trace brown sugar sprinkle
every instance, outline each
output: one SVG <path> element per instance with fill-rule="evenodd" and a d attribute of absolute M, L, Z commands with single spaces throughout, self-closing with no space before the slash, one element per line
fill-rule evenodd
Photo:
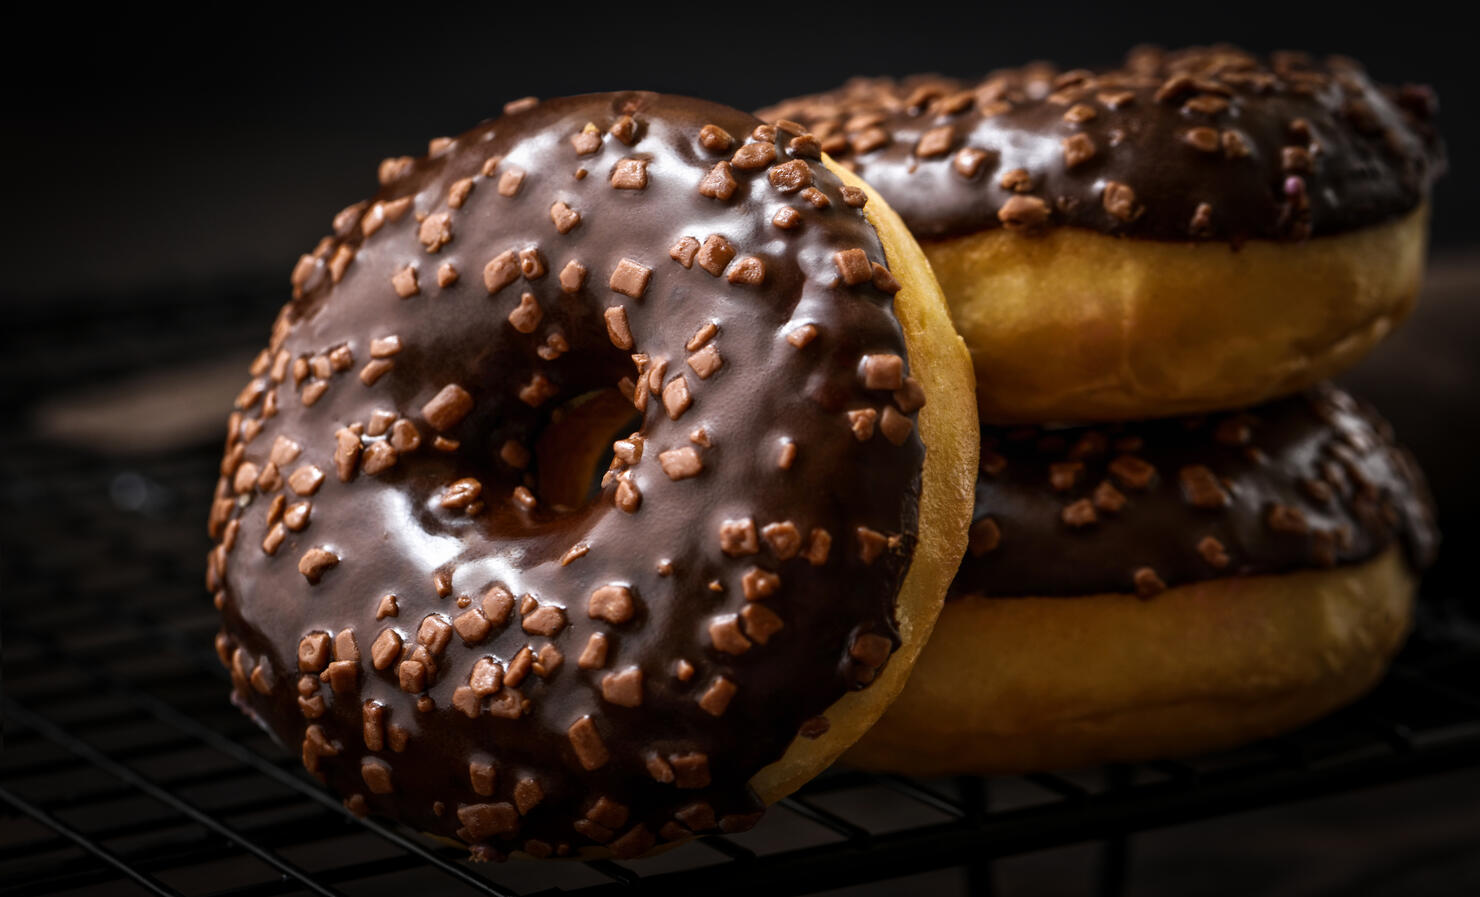
<path fill-rule="evenodd" d="M 452 428 L 462 421 L 472 411 L 473 403 L 471 395 L 458 384 L 447 384 L 430 400 L 421 407 L 422 415 L 434 429 L 444 432 Z"/>
<path fill-rule="evenodd" d="M 715 374 L 723 365 L 723 359 L 715 343 L 711 342 L 706 344 L 688 357 L 687 364 L 701 380 L 706 380 Z"/>
<path fill-rule="evenodd" d="M 1310 526 L 1303 511 L 1298 508 L 1280 504 L 1276 504 L 1269 509 L 1266 520 L 1270 528 L 1280 533 L 1304 534 L 1309 532 Z"/>
<path fill-rule="evenodd" d="M 758 567 L 751 567 L 742 578 L 742 593 L 747 601 L 757 601 L 771 596 L 780 588 L 781 582 L 780 577 L 776 574 Z M 796 554 L 793 549 L 792 555 Z"/>
<path fill-rule="evenodd" d="M 756 644 L 764 646 L 768 643 L 771 637 L 784 628 L 784 622 L 774 611 L 762 604 L 750 604 L 741 610 L 740 617 L 744 631 L 747 637 Z"/>
<path fill-rule="evenodd" d="M 773 225 L 783 230 L 793 230 L 801 225 L 801 215 L 796 209 L 790 206 L 783 206 L 774 215 L 772 219 Z"/>
<path fill-rule="evenodd" d="M 636 142 L 638 128 L 636 122 L 631 115 L 624 114 L 619 117 L 608 130 L 611 135 L 623 143 L 630 146 Z"/>
<path fill-rule="evenodd" d="M 964 147 L 955 154 L 953 161 L 953 168 L 962 178 L 973 179 L 982 171 L 990 156 L 986 151 L 972 147 Z"/>
<path fill-rule="evenodd" d="M 693 352 L 703 347 L 718 331 L 717 325 L 713 322 L 706 322 L 695 332 L 685 344 L 686 350 Z"/>
<path fill-rule="evenodd" d="M 703 469 L 703 464 L 697 451 L 692 448 L 685 447 L 660 453 L 658 457 L 661 466 L 665 474 L 672 480 L 682 480 L 697 476 Z"/>
<path fill-rule="evenodd" d="M 609 285 L 612 290 L 635 299 L 640 299 L 646 291 L 652 274 L 652 270 L 629 258 L 622 258 L 609 279 Z"/>
<path fill-rule="evenodd" d="M 1220 147 L 1220 140 L 1218 132 L 1211 127 L 1199 126 L 1190 129 L 1183 133 L 1182 137 L 1185 143 L 1197 150 L 1204 153 L 1217 153 Z"/>
<path fill-rule="evenodd" d="M 719 277 L 736 254 L 736 249 L 730 241 L 718 234 L 711 234 L 704 242 L 695 255 L 694 260 L 698 263 L 699 267 L 715 277 Z"/>
<path fill-rule="evenodd" d="M 1166 585 L 1152 568 L 1143 566 L 1135 570 L 1133 574 L 1133 581 L 1137 595 L 1143 598 L 1154 597 L 1167 589 Z"/>
<path fill-rule="evenodd" d="M 848 425 L 854 436 L 860 442 L 866 442 L 873 438 L 878 412 L 872 408 L 851 410 L 847 412 Z"/>
<path fill-rule="evenodd" d="M 891 444 L 901 446 L 906 442 L 913 431 L 914 422 L 891 406 L 885 406 L 879 418 L 878 429 Z"/>
<path fill-rule="evenodd" d="M 863 355 L 860 365 L 864 387 L 868 389 L 896 390 L 903 387 L 903 360 L 900 355 L 889 353 Z"/>
<path fill-rule="evenodd" d="M 855 529 L 855 533 L 859 546 L 859 558 L 866 564 L 871 564 L 875 562 L 885 549 L 888 541 L 884 535 L 867 527 L 860 526 Z"/>
<path fill-rule="evenodd" d="M 915 154 L 921 158 L 929 158 L 944 155 L 950 151 L 954 138 L 954 131 L 950 125 L 942 125 L 926 131 L 922 134 L 915 146 Z"/>
<path fill-rule="evenodd" d="M 583 286 L 587 271 L 583 265 L 575 260 L 571 260 L 563 267 L 558 278 L 563 292 L 570 295 L 578 293 Z"/>
<path fill-rule="evenodd" d="M 771 185 L 783 194 L 790 194 L 811 186 L 813 182 L 811 167 L 805 161 L 797 159 L 773 166 L 767 174 Z"/>
<path fill-rule="evenodd" d="M 645 189 L 647 185 L 647 160 L 634 158 L 620 160 L 614 165 L 610 178 L 610 185 L 616 189 L 639 190 Z"/>
<path fill-rule="evenodd" d="M 729 679 L 722 676 L 714 680 L 699 698 L 698 704 L 705 712 L 715 717 L 723 716 L 738 689 L 735 683 Z"/>
<path fill-rule="evenodd" d="M 722 551 L 727 555 L 734 557 L 756 554 L 759 550 L 759 546 L 756 527 L 753 519 L 748 517 L 738 520 L 725 520 L 720 526 L 720 543 Z"/>
<path fill-rule="evenodd" d="M 1193 506 L 1205 509 L 1220 509 L 1230 504 L 1232 500 L 1211 470 L 1202 465 L 1188 465 L 1179 470 L 1179 480 L 1184 499 Z"/>
<path fill-rule="evenodd" d="M 483 274 L 485 288 L 489 294 L 494 294 L 518 279 L 521 273 L 517 253 L 513 250 L 508 250 L 492 258 L 485 266 Z"/>
<path fill-rule="evenodd" d="M 725 654 L 742 655 L 751 648 L 752 643 L 741 631 L 738 615 L 728 614 L 716 617 L 710 623 L 708 629 L 710 640 L 714 649 Z"/>
<path fill-rule="evenodd" d="M 1051 486 L 1056 491 L 1069 491 L 1075 486 L 1084 469 L 1084 463 L 1075 461 L 1073 462 L 1063 462 L 1051 464 L 1049 468 Z"/>
<path fill-rule="evenodd" d="M 723 129 L 713 124 L 706 124 L 699 130 L 699 142 L 702 147 L 710 152 L 719 153 L 728 152 L 733 145 L 733 139 L 730 134 Z"/>
<path fill-rule="evenodd" d="M 793 329 L 787 333 L 786 339 L 788 343 L 797 348 L 803 348 L 813 341 L 819 333 L 816 326 L 809 323 Z"/>
<path fill-rule="evenodd" d="M 599 151 L 602 145 L 601 130 L 589 121 L 582 130 L 571 136 L 570 141 L 578 155 L 588 155 Z"/>
<path fill-rule="evenodd" d="M 583 768 L 590 771 L 600 768 L 609 761 L 610 755 L 591 717 L 583 716 L 569 727 L 568 734 L 572 750 Z"/>
<path fill-rule="evenodd" d="M 521 470 L 527 467 L 531 459 L 530 451 L 522 444 L 512 439 L 506 441 L 500 448 L 499 456 L 506 464 Z"/>
<path fill-rule="evenodd" d="M 1134 222 L 1144 211 L 1144 207 L 1138 203 L 1135 191 L 1129 186 L 1120 182 L 1108 181 L 1102 194 L 1102 203 L 1106 211 L 1115 218 L 1123 222 Z"/>
<path fill-rule="evenodd" d="M 1097 152 L 1097 148 L 1092 138 L 1088 134 L 1081 133 L 1065 138 L 1061 143 L 1066 167 L 1073 168 L 1089 161 L 1094 158 Z"/>
<path fill-rule="evenodd" d="M 528 280 L 536 280 L 544 276 L 547 272 L 547 266 L 538 248 L 531 247 L 520 250 L 518 254 L 521 275 Z"/>
<path fill-rule="evenodd" d="M 421 222 L 418 233 L 418 238 L 427 252 L 435 253 L 452 240 L 451 220 L 449 214 L 445 212 L 438 212 L 428 216 Z"/>
<path fill-rule="evenodd" d="M 632 593 L 627 586 L 612 584 L 597 588 L 591 594 L 588 601 L 588 617 L 619 625 L 630 621 L 635 613 L 635 605 Z"/>
<path fill-rule="evenodd" d="M 513 166 L 508 166 L 499 177 L 497 190 L 500 195 L 506 197 L 513 197 L 517 195 L 525 178 L 525 172 L 520 168 Z"/>
<path fill-rule="evenodd" d="M 581 223 L 581 216 L 579 212 L 573 209 L 563 201 L 557 201 L 550 206 L 549 216 L 558 233 L 563 235 L 569 233 Z"/>
<path fill-rule="evenodd" d="M 301 395 L 302 404 L 306 407 L 314 405 L 324 394 L 327 390 L 329 385 L 327 381 L 320 381 L 310 382 L 304 388 Z"/>
<path fill-rule="evenodd" d="M 517 332 L 528 334 L 533 333 L 543 318 L 543 313 L 533 293 L 526 292 L 521 295 L 520 302 L 516 308 L 510 312 L 507 319 Z"/>
<path fill-rule="evenodd" d="M 1223 543 L 1215 537 L 1205 536 L 1197 544 L 1197 550 L 1201 557 L 1211 566 L 1217 569 L 1222 569 L 1228 566 L 1230 562 L 1230 558 Z"/>
<path fill-rule="evenodd" d="M 1131 455 L 1121 455 L 1112 461 L 1109 466 L 1109 471 L 1123 487 L 1132 489 L 1141 490 L 1147 489 L 1151 484 L 1156 474 L 1155 468 L 1143 460 Z"/>
<path fill-rule="evenodd" d="M 1048 205 L 1041 198 L 1033 196 L 1015 195 L 1007 199 L 998 210 L 998 219 L 1007 230 L 1034 231 L 1048 223 L 1050 213 Z"/>
<path fill-rule="evenodd" d="M 691 236 L 684 236 L 669 249 L 670 258 L 676 261 L 686 269 L 691 268 L 700 249 L 699 241 Z"/>
<path fill-rule="evenodd" d="M 612 344 L 618 348 L 626 350 L 632 349 L 634 345 L 632 334 L 624 306 L 616 305 L 606 309 L 604 313 L 608 336 Z"/>
<path fill-rule="evenodd" d="M 815 208 L 821 209 L 829 207 L 831 202 L 826 195 L 815 187 L 808 187 L 801 191 L 799 195 L 802 199 Z"/>
<path fill-rule="evenodd" d="M 635 666 L 630 666 L 619 672 L 606 675 L 601 681 L 602 698 L 607 702 L 628 708 L 640 706 L 642 702 L 643 676 L 641 669 Z"/>
<path fill-rule="evenodd" d="M 305 552 L 300 559 L 298 565 L 298 570 L 311 585 L 318 585 L 325 572 L 337 565 L 340 561 L 339 556 L 327 549 L 320 547 L 314 547 Z"/>
<path fill-rule="evenodd" d="M 1078 529 L 1093 525 L 1098 522 L 1098 516 L 1093 502 L 1088 499 L 1080 499 L 1064 507 L 1061 513 L 1063 523 L 1073 528 Z"/>
<path fill-rule="evenodd" d="M 753 256 L 747 256 L 738 260 L 730 269 L 727 277 L 728 283 L 749 286 L 757 286 L 763 283 L 765 279 L 765 264 L 761 259 Z"/>
<path fill-rule="evenodd" d="M 865 252 L 861 249 L 854 248 L 835 253 L 833 259 L 840 276 L 845 284 L 852 286 L 871 280 L 873 275 L 872 268 Z"/>
<path fill-rule="evenodd" d="M 758 142 L 743 145 L 731 156 L 731 164 L 733 168 L 743 171 L 757 170 L 771 165 L 776 159 L 775 146 L 768 142 Z"/>
<path fill-rule="evenodd" d="M 698 189 L 701 195 L 723 201 L 730 200 L 738 186 L 730 162 L 722 161 L 715 164 L 711 170 L 700 180 Z"/>

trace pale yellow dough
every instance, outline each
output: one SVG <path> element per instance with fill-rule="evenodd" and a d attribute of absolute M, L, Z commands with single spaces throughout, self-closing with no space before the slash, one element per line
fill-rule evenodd
<path fill-rule="evenodd" d="M 1289 243 L 1255 240 L 1233 250 L 1227 243 L 1174 243 L 1116 237 L 1067 226 L 1033 236 L 997 229 L 922 244 L 950 304 L 955 323 L 973 355 L 982 421 L 992 423 L 1117 420 L 1178 415 L 1250 405 L 1315 384 L 1353 365 L 1411 311 L 1421 286 L 1427 235 L 1427 205 L 1399 219 L 1349 233 Z"/>
<path fill-rule="evenodd" d="M 963 598 L 949 602 L 905 690 L 882 719 L 843 759 L 859 767 L 924 775 L 955 773 L 1016 773 L 1189 755 L 1230 747 L 1297 727 L 1355 699 L 1377 683 L 1409 630 L 1417 580 L 1397 547 L 1359 565 L 1284 574 L 1221 579 L 1175 587 L 1149 600 L 1119 593 L 1065 598 Z"/>

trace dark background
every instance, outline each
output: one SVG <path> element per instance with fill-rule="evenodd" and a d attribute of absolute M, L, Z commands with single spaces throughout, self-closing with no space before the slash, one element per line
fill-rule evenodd
<path fill-rule="evenodd" d="M 514 4 L 296 7 L 274 15 L 266 6 L 210 7 L 154 19 L 143 13 L 111 14 L 59 5 L 50 22 L 10 29 L 3 89 L 13 95 L 3 114 L 6 196 L 0 243 L 11 257 L 0 287 L 5 294 L 54 295 L 89 288 L 114 289 L 269 271 L 285 280 L 296 255 L 311 248 L 336 210 L 373 192 L 375 165 L 383 156 L 424 153 L 427 138 L 464 131 L 514 97 L 637 88 L 686 93 L 751 109 L 793 94 L 830 88 L 851 75 L 934 71 L 967 76 L 1044 57 L 1071 66 L 1115 63 L 1133 44 L 1231 41 L 1257 51 L 1288 48 L 1353 55 L 1380 80 L 1434 84 L 1454 164 L 1435 201 L 1435 242 L 1445 247 L 1480 241 L 1480 176 L 1466 162 L 1478 140 L 1473 33 L 1454 18 L 1459 7 L 1435 2 L 1322 5 L 1247 2 L 1134 4 L 1094 3 L 933 4 L 913 1 L 889 4 L 607 3 L 593 9 L 559 2 Z"/>
<path fill-rule="evenodd" d="M 677 6 L 615 2 L 591 9 L 550 2 L 518 8 L 417 3 L 389 11 L 359 6 L 209 9 L 157 18 L 56 6 L 44 21 L 8 22 L 0 69 L 0 148 L 4 189 L 0 227 L 0 295 L 9 316 L 0 336 L 5 441 L 19 428 L 62 434 L 124 466 L 149 452 L 76 420 L 133 415 L 112 385 L 164 394 L 165 403 L 225 410 L 251 351 L 262 343 L 296 257 L 313 246 L 337 210 L 374 192 L 376 163 L 385 156 L 423 153 L 429 137 L 463 132 L 513 98 L 632 88 L 688 93 L 746 108 L 833 86 L 851 75 L 935 71 L 966 76 L 1046 57 L 1068 66 L 1111 64 L 1137 42 L 1182 45 L 1227 40 L 1257 51 L 1287 48 L 1354 55 L 1380 80 L 1428 82 L 1438 90 L 1451 170 L 1435 193 L 1431 286 L 1413 319 L 1343 381 L 1381 408 L 1420 458 L 1435 488 L 1447 546 L 1425 584 L 1430 599 L 1475 606 L 1470 547 L 1480 535 L 1480 355 L 1480 314 L 1471 302 L 1480 285 L 1480 174 L 1469 161 L 1480 140 L 1475 41 L 1446 3 L 1414 2 L 1319 7 L 1294 3 L 1114 4 L 1031 3 L 967 9 L 913 2 L 891 4 L 880 15 L 861 5 L 701 3 Z M 1479 875 L 1474 824 L 1476 774 L 1472 769 L 1446 778 L 1168 830 L 1139 840 L 1132 894 L 1275 893 L 1286 895 L 1471 894 Z M 1085 846 L 1030 856 L 1003 871 L 1005 893 L 1079 893 L 1096 861 Z M 229 391 L 190 392 L 201 362 L 216 357 L 231 369 Z M 52 494 L 19 478 L 0 485 L 40 507 Z M 181 436 L 196 453 L 213 452 L 221 429 L 213 417 L 207 437 Z M 16 523 L 35 526 L 42 517 L 12 509 Z"/>

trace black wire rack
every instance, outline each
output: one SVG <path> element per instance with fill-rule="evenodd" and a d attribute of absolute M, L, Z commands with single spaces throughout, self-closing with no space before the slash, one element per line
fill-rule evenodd
<path fill-rule="evenodd" d="M 1097 893 L 1123 892 L 1130 838 L 1144 830 L 1480 765 L 1480 633 L 1449 602 L 1426 600 L 1418 630 L 1383 685 L 1361 702 L 1291 735 L 1211 757 L 1012 778 L 924 780 L 834 769 L 776 807 L 751 833 L 710 838 L 645 861 L 471 864 L 461 852 L 380 820 L 355 818 L 225 700 L 229 684 L 210 647 L 218 619 L 203 588 L 204 523 L 217 463 L 215 448 L 200 446 L 128 457 L 45 442 L 24 426 L 26 410 L 44 390 L 105 380 L 185 354 L 203 356 L 235 347 L 266 318 L 258 300 L 181 306 L 181 296 L 153 296 L 118 312 L 39 314 L 24 325 L 29 341 L 2 354 L 0 406 L 15 425 L 0 433 L 0 508 L 4 740 L 0 761 L 0 894 L 399 894 L 418 887 L 435 894 L 653 894 L 808 893 L 954 867 L 962 870 L 970 893 L 991 894 L 995 859 L 1066 844 L 1098 844 Z"/>

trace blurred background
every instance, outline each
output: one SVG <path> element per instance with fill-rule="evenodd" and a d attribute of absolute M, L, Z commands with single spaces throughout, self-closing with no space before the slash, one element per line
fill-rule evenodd
<path fill-rule="evenodd" d="M 247 358 L 263 343 L 295 258 L 314 245 L 337 210 L 374 192 L 376 163 L 385 156 L 422 153 L 429 137 L 462 132 L 515 98 L 634 88 L 692 94 L 746 108 L 834 86 L 851 75 L 936 71 L 963 77 L 1043 58 L 1070 66 L 1112 64 L 1132 45 L 1232 42 L 1259 52 L 1285 48 L 1354 55 L 1381 81 L 1430 83 L 1438 92 L 1451 169 L 1434 196 L 1430 286 L 1412 321 L 1343 381 L 1383 410 L 1430 473 L 1447 542 L 1426 589 L 1459 627 L 1476 587 L 1467 560 L 1480 524 L 1480 308 L 1480 165 L 1480 87 L 1472 34 L 1447 2 L 1360 5 L 1057 3 L 1000 5 L 666 4 L 405 6 L 387 12 L 359 6 L 225 9 L 212 5 L 160 16 L 132 9 L 39 11 L 42 20 L 10 29 L 1 82 L 5 212 L 0 218 L 1 295 L 8 318 L 0 333 L 0 514 L 0 597 L 10 642 L 3 669 L 15 695 L 37 662 L 14 648 L 17 621 L 54 596 L 104 601 L 169 590 L 201 611 L 171 631 L 208 649 L 213 615 L 198 582 L 213 451 Z M 1152 832 L 1117 859 L 1094 846 L 1064 847 L 1002 862 L 994 875 L 1001 894 L 1091 894 L 1106 863 L 1130 863 L 1126 894 L 1250 893 L 1290 895 L 1480 894 L 1480 772 L 1469 770 Z M 952 872 L 874 886 L 867 894 L 917 888 L 952 894 L 968 886 Z M 0 867 L 18 849 L 0 820 Z M 149 561 L 125 574 L 122 557 Z"/>

